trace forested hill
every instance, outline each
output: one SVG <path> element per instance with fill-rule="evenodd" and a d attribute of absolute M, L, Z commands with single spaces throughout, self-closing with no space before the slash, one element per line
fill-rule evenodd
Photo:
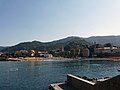
<path fill-rule="evenodd" d="M 59 49 L 63 47 L 67 50 L 69 50 L 73 48 L 81 48 L 87 45 L 87 46 L 92 45 L 90 43 L 86 41 L 82 38 L 78 37 L 68 37 L 66 38 L 50 42 L 43 42 L 35 41 L 29 42 L 25 42 L 18 44 L 17 45 L 2 49 L 1 51 L 4 52 L 12 52 L 22 50 L 35 50 L 39 51 L 54 50 Z"/>
<path fill-rule="evenodd" d="M 92 37 L 86 38 L 84 39 L 88 42 L 94 43 L 95 42 L 101 44 L 110 43 L 117 46 L 120 46 L 120 36 L 94 36 Z"/>
<path fill-rule="evenodd" d="M 98 43 L 99 44 L 101 44 L 110 43 L 117 46 L 120 46 L 120 36 L 95 36 L 87 38 L 73 37 L 74 36 L 70 37 L 69 37 L 62 39 L 50 42 L 41 42 L 37 41 L 27 42 L 23 42 L 18 44 L 14 46 L 3 48 L 4 47 L 0 47 L 0 50 L 3 52 L 12 52 L 22 50 L 34 50 L 41 51 L 54 50 L 59 49 L 63 47 L 66 49 L 64 50 L 69 50 L 73 48 L 83 48 L 85 46 L 89 46 L 95 43 L 94 42 Z"/>
<path fill-rule="evenodd" d="M 0 50 L 4 49 L 5 47 L 0 46 Z"/>

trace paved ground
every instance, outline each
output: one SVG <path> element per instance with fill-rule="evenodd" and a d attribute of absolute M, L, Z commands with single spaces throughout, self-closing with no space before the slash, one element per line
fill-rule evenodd
<path fill-rule="evenodd" d="M 74 87 L 70 85 L 66 84 L 60 84 L 59 87 L 60 87 L 64 90 L 79 90 Z"/>

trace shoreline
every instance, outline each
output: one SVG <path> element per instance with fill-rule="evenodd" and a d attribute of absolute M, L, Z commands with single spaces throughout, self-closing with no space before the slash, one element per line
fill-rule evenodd
<path fill-rule="evenodd" d="M 10 58 L 3 60 L 5 59 L 0 60 L 1 61 L 38 61 L 51 59 L 54 60 L 74 60 L 87 61 L 120 61 L 120 58 L 115 59 L 117 58 L 70 58 L 56 57 L 49 58 L 37 57 L 27 57 L 25 58 Z"/>
<path fill-rule="evenodd" d="M 120 61 L 120 57 L 119 59 L 117 58 L 118 59 L 114 58 L 67 58 L 59 57 L 55 57 L 51 59 L 58 60 L 74 60 L 87 61 Z"/>
<path fill-rule="evenodd" d="M 9 58 L 4 61 L 36 61 L 45 60 L 45 58 L 37 57 L 28 57 L 24 58 Z"/>

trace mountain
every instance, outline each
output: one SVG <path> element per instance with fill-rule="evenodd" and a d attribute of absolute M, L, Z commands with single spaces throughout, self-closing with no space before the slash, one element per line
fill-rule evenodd
<path fill-rule="evenodd" d="M 0 46 L 0 51 L 6 47 Z"/>
<path fill-rule="evenodd" d="M 52 50 L 56 50 L 62 48 L 63 46 L 65 50 L 71 50 L 73 48 L 82 48 L 86 46 L 89 46 L 95 43 L 95 42 L 99 44 L 111 43 L 112 44 L 118 46 L 120 46 L 120 36 L 94 36 L 87 38 L 83 38 L 77 37 L 71 36 L 73 37 L 69 37 L 62 39 L 50 42 L 41 42 L 37 41 L 27 42 L 23 42 L 18 44 L 14 46 L 8 47 L 0 47 L 0 51 L 5 52 L 12 52 L 22 50 L 34 50 L 41 51 Z"/>
<path fill-rule="evenodd" d="M 101 44 L 110 43 L 117 46 L 120 46 L 120 36 L 94 36 L 92 37 L 86 38 L 84 39 L 88 42 L 94 43 L 95 42 Z"/>
<path fill-rule="evenodd" d="M 12 52 L 20 50 L 30 50 L 40 46 L 41 44 L 41 42 L 35 41 L 31 42 L 23 42 L 18 44 L 14 46 L 8 47 L 1 50 L 3 52 Z"/>
<path fill-rule="evenodd" d="M 14 46 L 5 48 L 0 51 L 5 52 L 13 52 L 21 50 L 35 50 L 39 51 L 54 50 L 59 49 L 63 47 L 66 49 L 64 50 L 69 50 L 73 48 L 81 48 L 87 45 L 88 46 L 92 44 L 86 41 L 82 38 L 78 37 L 68 37 L 66 38 L 50 42 L 38 42 L 40 41 L 25 42 L 21 43 Z"/>

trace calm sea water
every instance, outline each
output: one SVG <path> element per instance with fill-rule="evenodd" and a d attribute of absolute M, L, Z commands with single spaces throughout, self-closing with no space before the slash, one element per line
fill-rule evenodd
<path fill-rule="evenodd" d="M 119 75 L 120 73 L 116 70 L 120 69 L 120 62 L 108 61 L 72 61 L 54 60 L 48 60 L 46 61 L 21 61 L 17 62 L 9 61 L 1 61 L 0 64 L 0 90 L 48 90 L 48 85 L 52 83 L 64 81 L 66 80 L 66 75 L 69 74 L 77 75 L 82 76 L 95 77 L 99 77 L 112 76 Z"/>

